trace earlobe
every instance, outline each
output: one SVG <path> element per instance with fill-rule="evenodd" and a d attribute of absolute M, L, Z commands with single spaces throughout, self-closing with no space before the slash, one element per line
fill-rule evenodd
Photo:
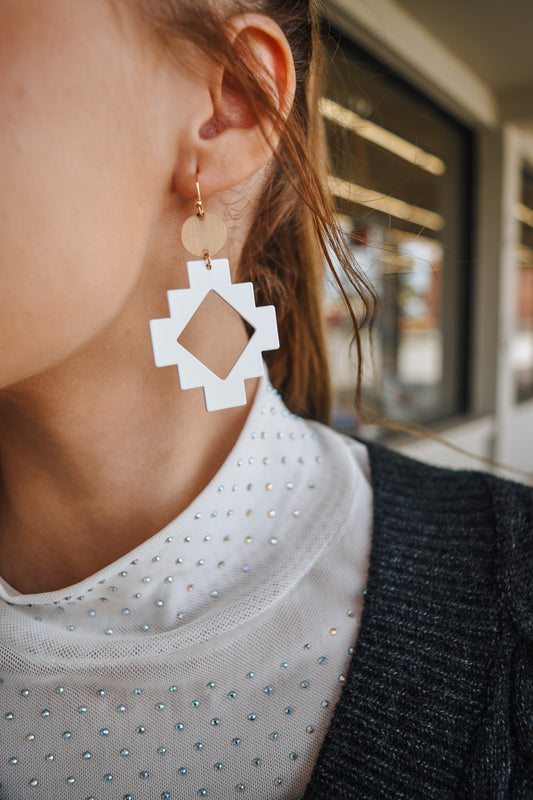
<path fill-rule="evenodd" d="M 245 92 L 239 82 L 237 72 L 215 65 L 209 77 L 209 90 L 213 114 L 192 134 L 196 160 L 195 169 L 182 173 L 176 183 L 177 191 L 189 197 L 194 196 L 196 170 L 201 176 L 203 194 L 207 197 L 237 184 L 259 171 L 271 157 L 279 138 L 279 127 L 267 111 L 253 111 Z M 282 31 L 272 19 L 260 14 L 240 14 L 228 21 L 228 31 L 236 53 L 240 53 L 247 67 L 256 75 L 260 69 L 261 87 L 267 91 L 275 114 L 281 124 L 290 112 L 295 90 L 295 73 L 291 50 Z"/>

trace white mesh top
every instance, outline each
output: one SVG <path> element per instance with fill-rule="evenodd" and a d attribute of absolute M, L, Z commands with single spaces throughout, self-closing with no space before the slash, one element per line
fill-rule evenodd
<path fill-rule="evenodd" d="M 88 579 L 58 592 L 21 596 L 0 580 L 0 797 L 4 800 L 179 800 L 252 798 L 256 800 L 295 800 L 302 795 L 338 699 L 359 627 L 371 537 L 371 491 L 365 447 L 321 425 L 299 419 L 287 411 L 278 393 L 263 378 L 242 433 L 222 468 L 186 511 L 142 545 Z"/>

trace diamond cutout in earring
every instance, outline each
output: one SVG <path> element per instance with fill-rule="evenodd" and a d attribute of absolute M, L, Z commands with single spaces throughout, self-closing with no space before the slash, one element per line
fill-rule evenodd
<path fill-rule="evenodd" d="M 216 375 L 221 379 L 225 379 L 244 350 L 255 330 L 248 322 L 247 326 L 240 314 L 215 291 L 211 289 L 205 297 L 178 338 L 177 342 L 187 350 Z M 203 335 L 206 328 L 206 321 L 211 322 L 215 318 L 221 330 L 228 329 L 238 321 L 241 326 L 242 338 L 238 341 L 227 341 L 224 336 Z"/>

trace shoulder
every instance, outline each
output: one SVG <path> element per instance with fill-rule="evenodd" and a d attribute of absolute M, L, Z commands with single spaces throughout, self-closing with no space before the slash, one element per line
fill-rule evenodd
<path fill-rule="evenodd" d="M 533 488 L 489 476 L 484 476 L 490 495 L 496 525 L 497 567 L 497 576 L 502 592 L 507 599 L 509 611 L 517 628 L 533 643 Z"/>
<path fill-rule="evenodd" d="M 440 497 L 442 502 L 447 503 L 451 497 L 456 501 L 467 498 L 469 507 L 475 512 L 478 505 L 471 503 L 479 498 L 490 502 L 496 518 L 510 524 L 514 521 L 513 527 L 517 531 L 531 527 L 533 516 L 533 487 L 496 477 L 487 473 L 473 470 L 456 470 L 431 465 L 374 443 L 364 442 L 368 453 L 373 484 L 378 492 L 387 491 L 405 494 L 407 496 L 418 496 L 422 502 Z"/>
<path fill-rule="evenodd" d="M 500 478 L 478 471 L 454 470 L 432 466 L 372 443 L 367 443 L 374 496 L 374 512 L 377 525 L 385 525 L 392 514 L 403 519 L 409 526 L 450 533 L 458 531 L 463 552 L 482 549 L 495 574 L 501 596 L 505 596 L 517 626 L 533 640 L 533 487 Z"/>
<path fill-rule="evenodd" d="M 430 466 L 374 444 L 367 444 L 373 499 L 373 531 L 365 602 L 353 662 L 319 763 L 313 788 L 320 786 L 320 793 L 305 796 L 322 798 L 334 796 L 318 773 L 338 761 L 341 748 L 346 754 L 345 769 L 355 790 L 348 796 L 390 797 L 399 793 L 392 786 L 392 759 L 401 765 L 403 797 L 460 797 L 531 796 L 493 792 L 494 785 L 509 785 L 509 766 L 512 762 L 514 786 L 529 786 L 525 765 L 531 763 L 531 638 L 526 632 L 533 624 L 533 549 L 531 521 L 533 490 L 474 471 L 456 471 Z M 413 753 L 431 753 L 422 763 Z"/>
<path fill-rule="evenodd" d="M 463 762 L 464 797 L 533 797 L 533 713 L 533 488 L 476 471 L 457 471 L 433 467 L 372 444 L 368 448 L 374 495 L 374 523 L 367 623 L 380 616 L 395 619 L 398 631 L 406 630 L 417 644 L 417 662 L 427 671 L 435 658 L 440 666 L 433 678 L 436 687 L 444 674 L 445 691 L 457 699 L 454 714 L 465 713 L 464 741 L 470 740 L 469 754 L 458 751 L 458 763 Z M 449 653 L 461 653 L 462 667 L 450 657 Z M 383 602 L 387 594 L 395 599 L 394 607 Z M 470 694 L 462 692 L 462 684 L 470 685 Z M 439 636 L 447 646 L 439 648 Z M 441 720 L 433 722 L 437 731 Z"/>

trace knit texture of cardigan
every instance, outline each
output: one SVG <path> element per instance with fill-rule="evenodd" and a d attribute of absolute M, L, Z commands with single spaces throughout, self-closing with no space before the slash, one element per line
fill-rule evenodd
<path fill-rule="evenodd" d="M 374 528 L 365 604 L 355 651 L 340 700 L 303 800 L 467 800 L 533 800 L 533 491 L 526 487 L 476 472 L 456 472 L 425 465 L 371 444 L 369 450 L 374 496 Z"/>

